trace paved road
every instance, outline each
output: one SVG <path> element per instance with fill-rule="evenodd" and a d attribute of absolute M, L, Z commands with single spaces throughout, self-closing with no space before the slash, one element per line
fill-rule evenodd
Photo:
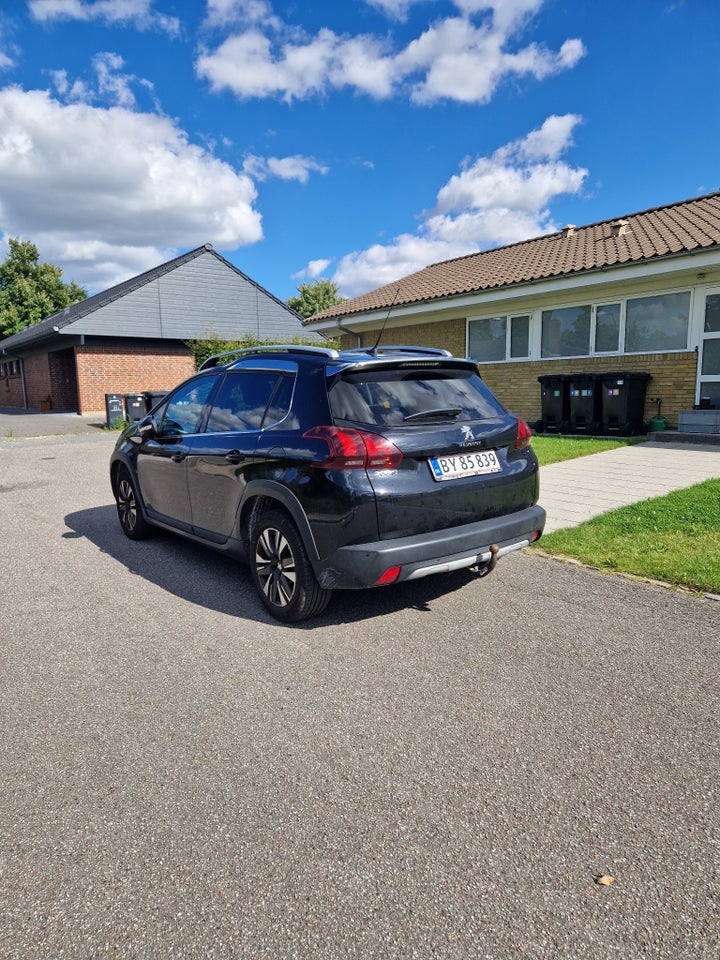
<path fill-rule="evenodd" d="M 423 958 L 717 958 L 720 948 L 720 844 L 718 726 L 720 712 L 718 604 L 523 554 L 505 558 L 491 577 L 476 582 L 457 574 L 364 594 L 339 593 L 315 626 L 287 627 L 268 621 L 243 571 L 214 554 L 167 537 L 136 545 L 121 537 L 109 495 L 105 469 L 113 437 L 7 443 L 0 454 L 0 957 L 21 960 L 68 958 Z M 609 888 L 593 882 L 602 873 L 616 878 Z"/>

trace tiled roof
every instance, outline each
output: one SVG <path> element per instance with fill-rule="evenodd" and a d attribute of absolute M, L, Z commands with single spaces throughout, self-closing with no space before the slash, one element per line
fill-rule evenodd
<path fill-rule="evenodd" d="M 317 314 L 312 320 L 347 316 L 390 307 L 393 302 L 397 305 L 418 303 L 570 275 L 585 271 L 641 262 L 676 254 L 714 247 L 720 244 L 720 193 L 709 195 L 581 227 L 570 227 L 553 234 L 431 265 L 417 272 Z"/>

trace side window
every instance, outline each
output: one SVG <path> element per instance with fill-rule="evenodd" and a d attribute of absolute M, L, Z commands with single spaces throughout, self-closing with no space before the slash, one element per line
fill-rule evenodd
<path fill-rule="evenodd" d="M 279 378 L 278 373 L 270 371 L 257 371 L 235 372 L 230 371 L 226 376 L 217 394 L 207 425 L 207 432 L 229 432 L 261 429 L 269 403 L 274 394 Z"/>
<path fill-rule="evenodd" d="M 276 389 L 272 396 L 271 401 L 266 413 L 263 427 L 268 427 L 280 422 L 285 418 L 290 410 L 295 380 L 294 376 L 286 375 L 281 377 Z"/>
<path fill-rule="evenodd" d="M 164 436 L 178 436 L 197 433 L 204 408 L 211 391 L 216 382 L 216 377 L 206 376 L 201 379 L 193 381 L 178 389 L 169 399 L 166 405 L 160 411 L 159 433 Z"/>

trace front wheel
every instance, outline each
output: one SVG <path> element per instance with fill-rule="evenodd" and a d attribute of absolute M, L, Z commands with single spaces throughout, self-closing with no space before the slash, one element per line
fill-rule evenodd
<path fill-rule="evenodd" d="M 259 596 L 267 609 L 276 619 L 286 622 L 299 622 L 321 613 L 329 602 L 331 591 L 321 588 L 315 576 L 298 531 L 288 516 L 279 511 L 272 510 L 262 515 L 253 529 L 251 539 L 250 562 L 252 578 Z"/>
<path fill-rule="evenodd" d="M 127 468 L 123 467 L 119 471 L 115 485 L 115 494 L 118 516 L 123 531 L 127 537 L 133 540 L 139 540 L 146 539 L 154 535 L 155 530 L 145 519 L 142 514 L 134 482 Z"/>

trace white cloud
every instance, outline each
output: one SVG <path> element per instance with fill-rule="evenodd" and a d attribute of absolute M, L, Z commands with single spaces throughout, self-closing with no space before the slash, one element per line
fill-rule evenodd
<path fill-rule="evenodd" d="M 553 200 L 562 194 L 579 194 L 588 173 L 586 169 L 572 166 L 559 158 L 572 144 L 572 132 L 582 119 L 578 115 L 550 116 L 541 126 L 521 139 L 499 148 L 492 155 L 465 162 L 460 173 L 452 177 L 438 192 L 435 206 L 424 218 L 417 234 L 402 234 L 386 245 L 375 244 L 365 250 L 351 253 L 341 259 L 333 278 L 343 296 L 351 297 L 419 270 L 430 264 L 496 246 L 517 242 L 555 230 L 550 209 Z"/>
<path fill-rule="evenodd" d="M 438 193 L 435 212 L 440 215 L 470 209 L 507 209 L 526 212 L 542 210 L 553 196 L 564 193 L 574 193 L 579 189 L 587 171 L 571 167 L 558 160 L 559 154 L 571 144 L 572 129 L 581 120 L 576 114 L 563 117 L 550 116 L 539 129 L 530 133 L 523 139 L 500 149 L 489 157 L 481 157 L 452 178 Z"/>
<path fill-rule="evenodd" d="M 207 25 L 215 27 L 225 27 L 233 23 L 260 24 L 276 27 L 280 26 L 279 20 L 274 16 L 270 3 L 266 0 L 207 0 Z"/>
<path fill-rule="evenodd" d="M 154 0 L 28 0 L 28 8 L 32 17 L 41 22 L 59 19 L 67 19 L 83 21 L 99 20 L 110 25 L 131 26 L 141 30 L 156 29 L 175 36 L 180 30 L 180 22 L 177 18 L 160 14 L 152 9 Z"/>
<path fill-rule="evenodd" d="M 298 279 L 302 280 L 309 279 L 316 279 L 325 272 L 332 262 L 330 259 L 318 259 L 309 262 L 303 269 L 291 275 L 291 279 Z"/>
<path fill-rule="evenodd" d="M 92 68 L 94 75 L 92 81 L 78 78 L 71 82 L 66 70 L 48 71 L 56 91 L 67 102 L 99 103 L 124 107 L 131 110 L 137 106 L 133 87 L 141 87 L 150 92 L 154 89 L 152 82 L 134 75 L 121 72 L 125 62 L 120 55 L 110 52 L 103 52 L 95 55 L 92 60 Z"/>
<path fill-rule="evenodd" d="M 427 0 L 365 0 L 369 5 L 378 9 L 389 18 L 400 21 L 404 21 L 407 17 L 410 9 L 413 5 Z"/>
<path fill-rule="evenodd" d="M 0 91 L 0 222 L 5 235 L 33 239 L 47 259 L 62 266 L 66 274 L 96 291 L 161 262 L 178 250 L 209 242 L 228 250 L 262 239 L 261 217 L 253 206 L 257 196 L 252 180 L 188 141 L 186 134 L 169 119 L 153 114 L 137 113 L 118 107 L 102 109 L 83 103 L 62 105 L 45 92 L 8 87 Z"/>
<path fill-rule="evenodd" d="M 293 180 L 303 183 L 307 183 L 312 172 L 317 172 L 324 175 L 330 169 L 311 158 L 298 155 L 282 158 L 271 157 L 265 158 L 250 154 L 246 158 L 243 165 L 243 171 L 256 180 L 263 181 L 271 176 L 284 180 Z"/>
<path fill-rule="evenodd" d="M 208 80 L 214 91 L 229 90 L 241 99 L 275 97 L 290 102 L 347 87 L 380 100 L 407 93 L 414 102 L 427 105 L 444 100 L 472 103 L 487 103 L 504 77 L 529 76 L 538 80 L 573 67 L 586 51 L 580 39 L 566 40 L 557 53 L 535 43 L 515 49 L 510 46 L 514 36 L 540 6 L 543 0 L 454 0 L 462 15 L 439 20 L 401 50 L 393 50 L 389 36 L 341 36 L 324 27 L 311 37 L 274 19 L 265 0 L 233 4 L 228 0 L 212 0 L 221 9 L 256 10 L 250 27 L 229 37 L 216 50 L 203 49 L 196 62 L 197 75 Z M 403 17 L 411 5 L 400 0 L 374 0 L 388 14 Z M 484 17 L 477 26 L 472 19 L 484 13 Z"/>

